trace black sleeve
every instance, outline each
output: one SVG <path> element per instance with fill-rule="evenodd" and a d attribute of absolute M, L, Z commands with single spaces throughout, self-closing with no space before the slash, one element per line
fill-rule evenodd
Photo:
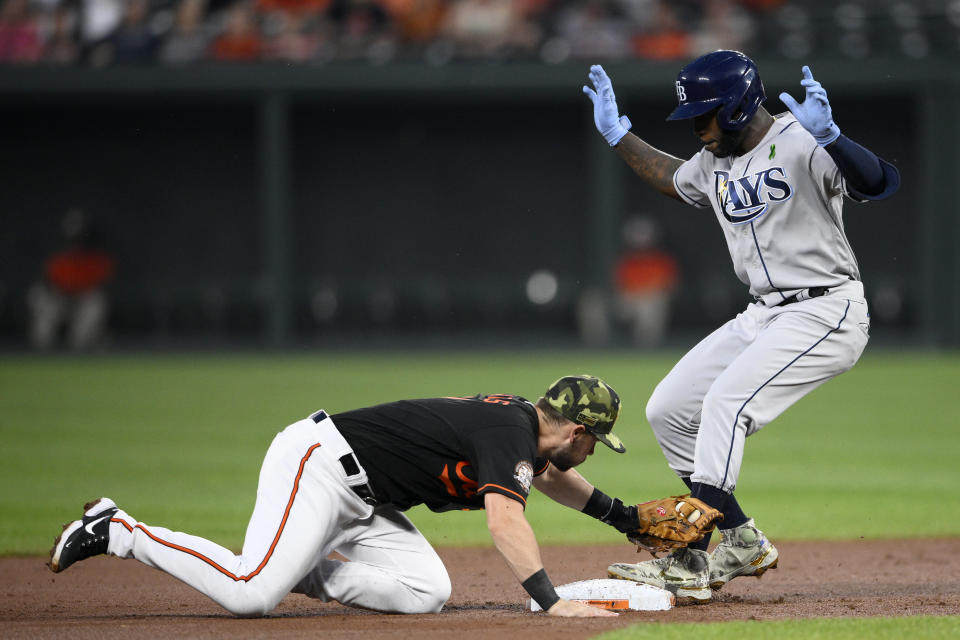
<path fill-rule="evenodd" d="M 525 506 L 535 471 L 533 464 L 537 459 L 534 444 L 524 437 L 522 429 L 515 426 L 488 427 L 475 432 L 472 437 L 476 458 L 474 462 L 478 484 L 477 493 L 481 495 L 491 492 L 503 495 L 519 502 Z"/>

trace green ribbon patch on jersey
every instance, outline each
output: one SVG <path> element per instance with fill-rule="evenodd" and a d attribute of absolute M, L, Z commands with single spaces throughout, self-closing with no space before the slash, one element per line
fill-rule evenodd
<path fill-rule="evenodd" d="M 775 157 L 776 153 L 775 144 L 771 144 L 770 148 L 770 152 L 768 160 L 773 160 Z"/>

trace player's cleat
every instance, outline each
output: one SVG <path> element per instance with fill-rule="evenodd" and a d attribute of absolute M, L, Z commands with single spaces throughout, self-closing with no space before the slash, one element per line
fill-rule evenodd
<path fill-rule="evenodd" d="M 51 550 L 48 565 L 53 572 L 60 572 L 75 563 L 92 556 L 106 553 L 109 540 L 109 531 L 110 519 L 118 510 L 114 502 L 108 498 L 100 498 L 85 505 L 83 517 L 65 525 L 61 534 L 57 537 Z"/>
<path fill-rule="evenodd" d="M 777 568 L 779 553 L 760 530 L 755 527 L 754 519 L 750 519 L 745 524 L 732 529 L 720 530 L 722 539 L 710 555 L 709 568 L 709 582 L 711 588 L 718 589 L 734 578 L 740 576 L 752 576 L 761 577 L 767 570 Z"/>
<path fill-rule="evenodd" d="M 709 602 L 712 596 L 709 581 L 709 556 L 707 552 L 695 549 L 680 548 L 663 557 L 635 564 L 623 563 L 612 564 L 608 568 L 608 575 L 612 578 L 630 580 L 664 589 L 674 594 L 677 604 L 697 604 Z"/>

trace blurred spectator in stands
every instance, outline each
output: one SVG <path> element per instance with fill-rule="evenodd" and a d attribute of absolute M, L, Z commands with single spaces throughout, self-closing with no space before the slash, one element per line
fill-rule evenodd
<path fill-rule="evenodd" d="M 514 13 L 511 0 L 453 0 L 449 9 L 444 27 L 444 33 L 453 43 L 457 55 L 470 58 L 498 56 L 505 51 L 509 36 L 513 27 Z"/>
<path fill-rule="evenodd" d="M 57 65 L 67 65 L 76 63 L 80 57 L 79 40 L 79 16 L 76 7 L 71 4 L 65 4 L 49 8 L 44 23 L 47 34 L 45 38 L 43 56 L 44 61 Z"/>
<path fill-rule="evenodd" d="M 778 8 L 785 4 L 786 0 L 740 0 L 740 4 L 749 10 L 762 13 Z"/>
<path fill-rule="evenodd" d="M 388 61 L 396 55 L 396 32 L 390 16 L 383 6 L 371 0 L 332 0 L 327 15 L 335 29 L 337 40 L 337 58 L 348 59 L 366 58 L 370 61 L 379 63 Z"/>
<path fill-rule="evenodd" d="M 639 30 L 631 39 L 632 52 L 638 57 L 655 60 L 670 60 L 685 59 L 689 57 L 690 41 L 689 25 L 684 23 L 679 16 L 674 3 L 669 0 L 660 0 L 654 3 L 649 12 L 645 14 Z"/>
<path fill-rule="evenodd" d="M 609 344 L 615 327 L 627 327 L 629 342 L 642 347 L 654 347 L 662 342 L 669 324 L 672 296 L 678 281 L 678 266 L 674 257 L 660 246 L 660 228 L 656 221 L 646 216 L 634 215 L 625 220 L 622 229 L 622 251 L 613 267 L 611 292 L 596 288 L 586 288 L 579 297 L 575 309 L 578 331 L 584 344 L 595 347 Z"/>
<path fill-rule="evenodd" d="M 255 61 L 259 59 L 263 45 L 256 13 L 251 2 L 242 0 L 232 5 L 227 11 L 223 32 L 214 40 L 210 53 L 211 58 L 218 61 L 239 62 Z"/>
<path fill-rule="evenodd" d="M 81 55 L 86 62 L 92 66 L 103 66 L 112 62 L 112 48 L 103 46 L 109 36 L 116 30 L 123 18 L 124 10 L 124 3 L 120 0 L 83 0 L 80 4 L 80 37 Z"/>
<path fill-rule="evenodd" d="M 180 0 L 176 7 L 173 26 L 161 46 L 158 57 L 161 62 L 172 64 L 181 64 L 202 60 L 206 55 L 209 44 L 209 35 L 204 23 L 207 7 L 206 0 Z"/>
<path fill-rule="evenodd" d="M 39 61 L 42 55 L 42 49 L 36 17 L 31 10 L 28 0 L 3 0 L 0 10 L 0 62 L 13 63 L 33 63 Z"/>
<path fill-rule="evenodd" d="M 274 12 L 305 14 L 314 15 L 327 10 L 331 4 L 331 0 L 257 0 L 256 4 L 256 8 L 259 12 L 268 14 Z"/>
<path fill-rule="evenodd" d="M 568 56 L 582 59 L 605 60 L 625 58 L 630 55 L 630 40 L 634 27 L 618 3 L 613 0 L 588 0 L 570 4 L 560 10 L 555 23 L 556 37 L 560 39 L 551 46 L 558 53 L 552 54 L 550 61 L 557 62 Z M 562 44 L 567 49 L 567 56 L 558 55 Z"/>
<path fill-rule="evenodd" d="M 546 26 L 549 21 L 549 16 L 552 0 L 517 0 L 512 3 L 514 14 L 507 44 L 511 57 L 529 57 L 537 53 L 546 35 Z"/>
<path fill-rule="evenodd" d="M 235 4 L 239 0 L 208 0 L 207 5 L 207 14 L 213 16 L 223 14 Z"/>
<path fill-rule="evenodd" d="M 629 326 L 631 339 L 634 344 L 646 347 L 655 346 L 661 343 L 669 323 L 672 297 L 678 281 L 678 267 L 675 257 L 660 247 L 661 229 L 654 219 L 644 216 L 632 216 L 625 222 L 622 232 L 624 250 L 617 263 L 615 277 L 618 317 Z"/>
<path fill-rule="evenodd" d="M 152 32 L 150 23 L 149 0 L 128 0 L 126 4 L 121 22 L 115 31 L 108 36 L 105 45 L 110 48 L 110 55 L 113 63 L 120 65 L 135 65 L 148 63 L 153 60 L 159 41 L 156 35 Z"/>
<path fill-rule="evenodd" d="M 35 347 L 46 350 L 56 346 L 64 333 L 68 347 L 78 350 L 88 349 L 101 345 L 105 334 L 109 303 L 106 287 L 114 275 L 115 259 L 103 246 L 99 231 L 90 219 L 80 209 L 71 209 L 61 222 L 61 232 L 66 246 L 46 259 L 43 280 L 31 286 L 26 297 L 30 315 L 29 338 Z"/>
<path fill-rule="evenodd" d="M 690 55 L 696 56 L 720 49 L 747 50 L 752 42 L 756 27 L 753 16 L 741 6 L 732 0 L 705 0 L 703 4 L 703 12 L 699 27 L 696 32 L 692 34 Z"/>
<path fill-rule="evenodd" d="M 383 4 L 389 11 L 396 26 L 398 37 L 403 45 L 414 53 L 420 54 L 433 42 L 437 39 L 445 22 L 448 9 L 448 0 L 388 0 Z"/>
<path fill-rule="evenodd" d="M 323 16 L 319 11 L 302 8 L 298 10 L 275 9 L 265 16 L 263 58 L 267 60 L 280 60 L 303 63 L 315 59 L 320 48 L 330 37 L 329 29 Z"/>

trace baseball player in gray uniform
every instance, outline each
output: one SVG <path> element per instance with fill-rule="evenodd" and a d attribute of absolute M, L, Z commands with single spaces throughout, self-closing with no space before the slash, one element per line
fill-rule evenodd
<path fill-rule="evenodd" d="M 825 91 L 806 65 L 802 69 L 805 98 L 800 104 L 785 92 L 779 97 L 790 111 L 774 117 L 761 106 L 766 98 L 756 64 L 739 51 L 715 51 L 692 61 L 680 71 L 675 85 L 679 104 L 667 120 L 690 120 L 704 147 L 687 162 L 663 152 L 630 133 L 630 119 L 620 115 L 610 80 L 601 66 L 590 67 L 591 85 L 582 89 L 593 102 L 595 124 L 605 139 L 640 177 L 660 192 L 698 208 L 712 208 L 725 236 L 735 272 L 754 299 L 742 312 L 693 347 L 657 386 L 646 407 L 647 417 L 670 467 L 691 488 L 691 494 L 724 513 L 719 544 L 708 554 L 709 538 L 661 558 L 635 564 L 620 563 L 609 566 L 608 575 L 665 588 L 675 593 L 679 603 L 709 602 L 713 591 L 737 576 L 758 576 L 778 565 L 778 551 L 744 512 L 734 497 L 746 440 L 819 385 L 853 367 L 868 342 L 869 315 L 856 259 L 845 235 L 841 213 L 844 197 L 858 201 L 886 199 L 899 189 L 898 170 L 839 132 Z"/>

